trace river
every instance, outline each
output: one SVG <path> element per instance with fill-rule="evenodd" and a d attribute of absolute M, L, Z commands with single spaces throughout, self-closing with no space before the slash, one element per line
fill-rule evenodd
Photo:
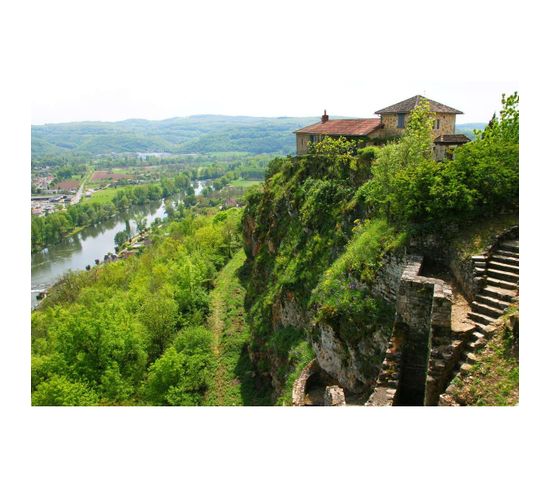
<path fill-rule="evenodd" d="M 58 243 L 31 255 L 31 307 L 34 308 L 38 302 L 36 297 L 40 291 L 46 289 L 56 282 L 64 274 L 70 270 L 84 270 L 88 264 L 94 266 L 96 258 L 102 260 L 108 252 L 114 252 L 114 238 L 117 232 L 124 230 L 129 223 L 132 235 L 136 233 L 135 216 L 141 213 L 145 215 L 148 226 L 157 218 L 165 218 L 165 201 L 160 201 L 132 207 L 127 211 L 119 214 L 106 221 L 86 228 L 73 236 L 69 237 Z M 195 184 L 195 195 L 199 194 L 205 184 L 200 181 Z M 168 201 L 178 201 L 177 196 Z"/>

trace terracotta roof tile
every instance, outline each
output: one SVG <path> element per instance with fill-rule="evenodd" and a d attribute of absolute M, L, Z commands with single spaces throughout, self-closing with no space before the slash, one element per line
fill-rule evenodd
<path fill-rule="evenodd" d="M 343 119 L 329 120 L 323 123 L 321 122 L 303 128 L 295 131 L 295 133 L 302 134 L 338 135 L 345 136 L 362 136 L 367 135 L 372 132 L 380 126 L 381 122 L 379 118 L 371 118 L 369 119 Z"/>
<path fill-rule="evenodd" d="M 427 98 L 420 95 L 416 95 L 408 99 L 374 112 L 379 114 L 409 113 L 416 107 L 421 99 L 427 100 L 430 104 L 430 110 L 436 113 L 440 113 L 463 114 L 463 112 Z"/>

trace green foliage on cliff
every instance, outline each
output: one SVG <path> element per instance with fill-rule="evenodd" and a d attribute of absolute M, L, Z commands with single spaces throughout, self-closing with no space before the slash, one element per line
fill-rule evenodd
<path fill-rule="evenodd" d="M 271 376 L 283 394 L 280 401 L 287 401 L 290 381 L 311 355 L 304 343 L 308 338 L 309 307 L 318 306 L 311 301 L 312 291 L 318 287 L 324 273 L 342 253 L 349 249 L 347 256 L 338 266 L 355 266 L 359 278 L 373 275 L 384 252 L 401 245 L 401 241 L 383 221 L 367 224 L 354 232 L 357 222 L 365 214 L 355 192 L 369 179 L 369 162 L 355 155 L 355 144 L 342 140 L 326 139 L 312 147 L 308 155 L 296 158 L 275 159 L 269 167 L 264 187 L 250 195 L 244 217 L 246 251 L 250 259 L 251 277 L 247 291 L 248 316 L 251 323 L 251 349 L 256 356 L 260 371 Z M 359 236 L 351 249 L 346 247 L 353 236 Z M 378 313 L 377 305 L 369 301 L 374 316 Z M 272 323 L 278 324 L 273 331 Z"/>
<path fill-rule="evenodd" d="M 282 401 L 287 398 L 289 383 L 308 356 L 305 351 L 297 357 L 290 354 L 304 341 L 317 341 L 321 325 L 327 324 L 344 343 L 353 344 L 378 334 L 379 341 L 372 345 L 370 355 L 374 362 L 394 319 L 392 307 L 372 294 L 373 281 L 385 255 L 404 247 L 408 237 L 419 234 L 437 234 L 449 240 L 481 218 L 517 215 L 519 176 L 519 127 L 518 96 L 503 97 L 503 112 L 474 141 L 456 149 L 454 159 L 438 163 L 432 157 L 432 115 L 427 104 L 421 104 L 412 112 L 403 137 L 382 147 L 357 150 L 352 142 L 327 138 L 310 147 L 307 155 L 275 159 L 267 168 L 265 185 L 250 195 L 244 217 L 245 243 L 250 273 L 247 295 L 248 316 L 251 326 L 251 350 L 259 372 L 271 380 Z"/>
<path fill-rule="evenodd" d="M 402 247 L 405 243 L 406 233 L 398 233 L 385 220 L 366 221 L 355 229 L 353 236 L 343 253 L 324 273 L 312 297 L 312 302 L 317 311 L 314 323 L 325 322 L 331 324 L 345 340 L 353 343 L 374 327 L 385 325 L 387 330 L 391 326 L 393 315 L 392 307 L 379 298 L 372 297 L 370 290 L 385 255 Z"/>

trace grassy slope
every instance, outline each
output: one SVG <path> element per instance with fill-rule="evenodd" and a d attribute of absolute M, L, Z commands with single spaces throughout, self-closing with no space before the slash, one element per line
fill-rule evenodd
<path fill-rule="evenodd" d="M 456 378 L 453 382 L 454 387 L 453 396 L 461 405 L 492 406 L 509 406 L 519 404 L 519 361 L 513 350 L 513 342 L 510 327 L 503 323 L 499 328 L 494 337 L 490 340 L 485 348 L 478 354 L 479 358 L 467 376 Z"/>
<path fill-rule="evenodd" d="M 467 258 L 472 255 L 478 254 L 484 251 L 487 246 L 490 245 L 495 236 L 515 225 L 519 225 L 519 218 L 516 212 L 511 214 L 505 214 L 488 218 L 471 224 L 461 231 L 453 241 L 452 246 L 460 250 L 461 257 Z"/>
<path fill-rule="evenodd" d="M 214 334 L 214 351 L 217 363 L 213 381 L 206 400 L 208 405 L 269 405 L 269 392 L 257 391 L 252 374 L 252 367 L 246 347 L 249 336 L 248 327 L 244 319 L 244 301 L 245 291 L 239 276 L 240 270 L 245 260 L 245 252 L 241 249 L 222 270 L 216 279 L 214 288 L 211 293 L 211 313 L 209 319 L 209 324 Z"/>

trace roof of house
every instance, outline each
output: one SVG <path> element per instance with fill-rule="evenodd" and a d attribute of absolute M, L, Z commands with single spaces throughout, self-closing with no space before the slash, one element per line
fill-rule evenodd
<path fill-rule="evenodd" d="M 463 134 L 450 134 L 446 135 L 441 135 L 434 139 L 434 143 L 439 144 L 461 144 L 465 143 L 470 142 L 470 138 Z"/>
<path fill-rule="evenodd" d="M 379 114 L 409 113 L 415 108 L 422 99 L 427 100 L 430 105 L 430 111 L 437 113 L 463 114 L 463 112 L 427 98 L 420 95 L 416 95 L 406 100 L 404 100 L 395 104 L 379 110 L 374 113 Z"/>
<path fill-rule="evenodd" d="M 325 122 L 321 122 L 296 130 L 295 133 L 302 134 L 338 135 L 345 136 L 362 136 L 367 135 L 372 132 L 380 126 L 381 122 L 379 118 L 372 118 L 368 119 L 343 119 L 329 120 Z"/>

